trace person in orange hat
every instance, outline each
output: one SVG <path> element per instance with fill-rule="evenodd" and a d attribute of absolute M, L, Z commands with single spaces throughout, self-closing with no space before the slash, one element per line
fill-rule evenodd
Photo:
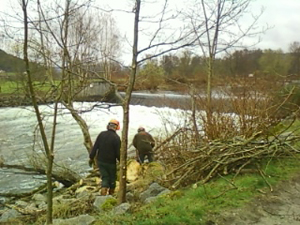
<path fill-rule="evenodd" d="M 96 157 L 102 181 L 100 195 L 113 195 L 115 191 L 117 174 L 117 161 L 120 161 L 120 152 L 121 142 L 120 138 L 116 132 L 120 127 L 119 121 L 113 119 L 108 122 L 107 131 L 102 131 L 98 136 L 89 156 L 90 157 L 89 164 L 91 167 Z"/>
<path fill-rule="evenodd" d="M 154 162 L 154 157 L 153 148 L 155 145 L 155 141 L 150 133 L 146 132 L 145 128 L 143 127 L 139 127 L 138 129 L 138 133 L 134 136 L 132 144 L 136 148 L 137 152 L 138 160 L 140 163 L 144 163 L 145 156 L 146 158 L 147 156 L 148 162 Z"/>

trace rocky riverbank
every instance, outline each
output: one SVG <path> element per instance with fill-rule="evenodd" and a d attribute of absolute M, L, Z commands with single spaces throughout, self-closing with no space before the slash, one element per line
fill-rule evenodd
<path fill-rule="evenodd" d="M 158 197 L 170 194 L 170 190 L 158 184 L 156 181 L 164 172 L 163 166 L 158 163 L 143 164 L 142 166 L 134 160 L 128 161 L 127 178 L 127 192 L 126 196 L 127 202 L 117 206 L 116 195 L 100 196 L 99 192 L 101 185 L 101 181 L 97 170 L 93 170 L 91 174 L 85 178 L 81 179 L 79 182 L 68 188 L 61 187 L 56 181 L 55 185 L 53 203 L 53 215 L 54 219 L 53 224 L 93 224 L 96 220 L 96 216 L 109 212 L 113 215 L 118 215 L 123 214 L 133 209 L 134 205 L 139 204 L 149 204 Z M 16 198 L 13 200 L 1 202 L 0 213 L 1 216 L 0 221 L 1 224 L 41 224 L 45 223 L 47 208 L 47 198 L 45 188 L 22 198 Z M 152 174 L 156 174 L 155 178 Z"/>

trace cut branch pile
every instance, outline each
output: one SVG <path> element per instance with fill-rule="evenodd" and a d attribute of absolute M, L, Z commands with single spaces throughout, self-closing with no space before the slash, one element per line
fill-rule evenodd
<path fill-rule="evenodd" d="M 222 141 L 218 140 L 213 141 L 208 144 L 203 144 L 203 146 L 192 149 L 177 148 L 173 147 L 168 148 L 165 146 L 158 151 L 160 160 L 169 168 L 169 172 L 165 176 L 163 182 L 167 186 L 174 188 L 181 187 L 197 182 L 205 183 L 217 176 L 224 175 L 231 173 L 237 176 L 246 166 L 252 168 L 256 166 L 258 174 L 262 172 L 258 167 L 259 162 L 266 159 L 269 160 L 281 157 L 294 156 L 300 152 L 293 147 L 293 143 L 299 139 L 299 137 L 289 134 L 277 136 L 270 138 L 263 138 L 260 132 L 247 139 L 245 139 L 238 137 L 231 140 Z M 181 132 L 176 132 L 178 136 Z"/>

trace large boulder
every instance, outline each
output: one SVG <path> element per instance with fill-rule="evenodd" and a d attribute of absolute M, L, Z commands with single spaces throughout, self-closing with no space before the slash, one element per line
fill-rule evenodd
<path fill-rule="evenodd" d="M 116 215 L 120 215 L 125 213 L 129 211 L 131 206 L 129 203 L 123 203 L 117 206 L 113 209 L 113 213 Z"/>
<path fill-rule="evenodd" d="M 88 225 L 94 223 L 95 219 L 95 218 L 89 215 L 81 215 L 79 216 L 67 219 L 54 219 L 53 221 L 53 225 L 72 225 L 76 224 L 83 225 Z"/>
<path fill-rule="evenodd" d="M 146 199 L 151 198 L 151 202 L 153 199 L 152 197 L 155 197 L 159 195 L 160 193 L 165 192 L 166 192 L 167 188 L 163 187 L 157 183 L 152 183 L 147 190 L 141 193 L 140 196 L 141 201 L 146 202 Z"/>
<path fill-rule="evenodd" d="M 93 204 L 96 209 L 101 212 L 102 211 L 108 211 L 114 208 L 115 205 L 116 207 L 117 201 L 114 197 L 110 196 L 112 195 L 109 195 L 105 196 L 97 196 L 95 199 L 94 204 Z"/>

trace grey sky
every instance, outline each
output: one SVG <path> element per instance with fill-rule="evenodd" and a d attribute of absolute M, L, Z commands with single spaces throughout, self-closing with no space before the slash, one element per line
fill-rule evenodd
<path fill-rule="evenodd" d="M 280 48 L 285 51 L 287 51 L 290 44 L 295 41 L 300 41 L 300 25 L 299 27 L 300 19 L 300 0 L 252 0 L 251 6 L 251 11 L 255 14 L 257 14 L 262 6 L 265 7 L 265 10 L 259 21 L 258 25 L 263 26 L 267 25 L 274 27 L 269 30 L 263 35 L 261 35 L 261 41 L 255 48 L 267 49 L 269 48 L 275 50 Z M 130 37 L 132 35 L 133 21 L 133 16 L 125 16 L 123 12 L 123 14 L 116 14 L 115 17 L 119 26 L 122 31 L 126 31 L 128 32 L 127 36 Z M 102 4 L 107 3 L 115 7 L 130 9 L 133 1 L 121 0 L 96 0 L 95 3 Z M 16 5 L 18 9 L 20 6 L 17 4 L 18 0 L 1 0 L 0 12 L 4 11 L 8 12 L 11 5 Z M 174 5 L 176 3 L 184 1 L 189 3 L 193 0 L 170 0 L 169 2 Z M 148 7 L 147 12 L 152 11 Z"/>
<path fill-rule="evenodd" d="M 259 26 L 263 27 L 268 24 L 271 28 L 261 35 L 261 41 L 255 48 L 267 49 L 269 48 L 275 50 L 280 48 L 284 51 L 287 51 L 289 46 L 292 42 L 296 41 L 300 42 L 300 0 L 252 0 L 250 9 L 253 14 L 258 14 L 262 7 L 264 8 L 264 12 L 260 18 L 258 24 Z M 128 1 L 120 0 L 101 0 L 105 2 L 105 1 L 109 2 L 115 7 L 124 7 L 128 6 Z M 122 17 L 119 21 L 122 27 L 128 27 L 128 23 L 133 23 L 133 21 L 128 21 Z M 171 0 L 170 3 L 173 4 L 176 2 L 185 2 L 182 0 Z M 193 0 L 185 0 L 188 3 Z"/>
<path fill-rule="evenodd" d="M 300 0 L 259 0 L 255 2 L 254 11 L 259 4 L 265 7 L 265 10 L 260 20 L 259 24 L 265 24 L 267 23 L 271 26 L 273 26 L 273 28 L 267 31 L 262 37 L 262 42 L 257 46 L 263 49 L 270 48 L 275 50 L 280 48 L 285 51 L 287 51 L 289 46 L 292 42 L 296 41 L 300 42 Z"/>

